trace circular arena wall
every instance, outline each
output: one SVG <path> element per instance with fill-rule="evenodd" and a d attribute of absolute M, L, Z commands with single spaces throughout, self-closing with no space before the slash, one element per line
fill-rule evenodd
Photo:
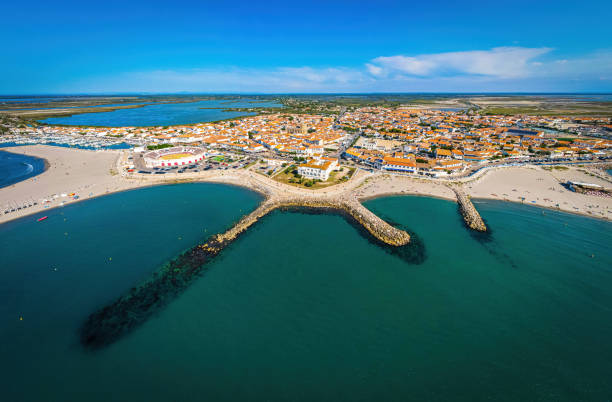
<path fill-rule="evenodd" d="M 205 158 L 205 152 L 202 148 L 194 147 L 180 146 L 176 147 L 166 148 L 148 152 L 143 155 L 144 162 L 147 167 L 165 167 L 186 165 L 198 162 Z"/>

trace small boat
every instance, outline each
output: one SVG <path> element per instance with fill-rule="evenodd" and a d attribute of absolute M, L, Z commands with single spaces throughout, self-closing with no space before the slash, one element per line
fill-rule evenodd
<path fill-rule="evenodd" d="M 45 216 L 40 218 L 36 221 L 39 222 L 40 222 L 47 219 L 48 217 L 49 216 Z"/>

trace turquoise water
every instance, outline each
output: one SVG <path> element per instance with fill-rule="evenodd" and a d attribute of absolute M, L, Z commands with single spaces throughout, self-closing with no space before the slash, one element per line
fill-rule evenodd
<path fill-rule="evenodd" d="M 248 100 L 233 101 L 223 100 L 205 100 L 196 102 L 181 103 L 156 104 L 130 109 L 121 109 L 110 112 L 86 113 L 63 117 L 57 117 L 40 120 L 42 122 L 50 124 L 120 127 L 125 126 L 164 126 L 199 123 L 252 115 L 255 113 L 228 111 L 223 111 L 228 108 L 263 107 L 281 107 L 282 103 Z M 201 109 L 203 108 L 215 108 L 213 109 Z"/>
<path fill-rule="evenodd" d="M 46 212 L 50 219 L 36 224 L 36 216 L 0 225 L 0 355 L 3 361 L 0 385 L 6 400 L 76 401 L 81 400 L 429 400 L 608 400 L 612 394 L 612 249 L 612 223 L 516 204 L 488 201 L 476 204 L 494 233 L 487 242 L 472 235 L 464 227 L 454 202 L 420 197 L 391 197 L 368 201 L 367 208 L 418 233 L 426 244 L 427 258 L 421 265 L 410 265 L 370 243 L 339 216 L 276 212 L 261 221 L 214 260 L 206 274 L 169 306 L 131 334 L 102 351 L 86 352 L 78 342 L 78 327 L 92 311 L 116 299 L 174 255 L 221 229 L 258 204 L 260 197 L 240 188 L 209 184 L 184 184 L 150 188 L 111 195 Z"/>
<path fill-rule="evenodd" d="M 45 168 L 44 160 L 40 158 L 3 151 L 0 150 L 0 188 L 8 186 L 35 176 L 43 172 Z"/>

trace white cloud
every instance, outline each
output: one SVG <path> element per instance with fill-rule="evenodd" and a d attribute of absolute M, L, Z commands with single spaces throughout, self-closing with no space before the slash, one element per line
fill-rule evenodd
<path fill-rule="evenodd" d="M 575 58 L 552 59 L 549 48 L 500 47 L 495 49 L 431 54 L 426 55 L 378 57 L 360 67 L 335 67 L 317 68 L 313 67 L 241 68 L 234 67 L 130 72 L 104 77 L 90 77 L 85 80 L 47 89 L 50 92 L 82 93 L 119 92 L 240 92 L 244 93 L 319 92 L 512 92 L 612 91 L 612 51 L 603 51 Z M 545 61 L 536 58 L 547 53 Z"/>
<path fill-rule="evenodd" d="M 124 73 L 119 75 L 100 77 L 76 84 L 67 91 L 86 92 L 105 92 L 112 88 L 121 88 L 125 92 L 278 92 L 300 92 L 333 91 L 340 92 L 348 90 L 354 90 L 356 86 L 373 80 L 365 71 L 340 67 L 334 68 L 315 68 L 307 67 L 281 67 L 273 69 L 249 69 L 232 67 L 214 69 L 160 70 Z"/>
<path fill-rule="evenodd" d="M 401 55 L 375 58 L 371 62 L 369 70 L 375 76 L 398 74 L 426 77 L 437 76 L 478 75 L 502 78 L 509 78 L 524 77 L 529 75 L 533 63 L 532 60 L 551 51 L 549 48 L 499 47 L 488 50 L 480 50 L 419 55 L 415 56 L 405 56 Z"/>

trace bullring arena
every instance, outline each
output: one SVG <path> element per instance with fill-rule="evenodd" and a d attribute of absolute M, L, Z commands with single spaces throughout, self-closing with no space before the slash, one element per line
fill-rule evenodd
<path fill-rule="evenodd" d="M 201 148 L 195 147 L 180 146 L 178 147 L 173 147 L 147 152 L 143 156 L 146 167 L 155 167 L 178 166 L 191 164 L 203 160 L 206 155 L 205 151 Z"/>

